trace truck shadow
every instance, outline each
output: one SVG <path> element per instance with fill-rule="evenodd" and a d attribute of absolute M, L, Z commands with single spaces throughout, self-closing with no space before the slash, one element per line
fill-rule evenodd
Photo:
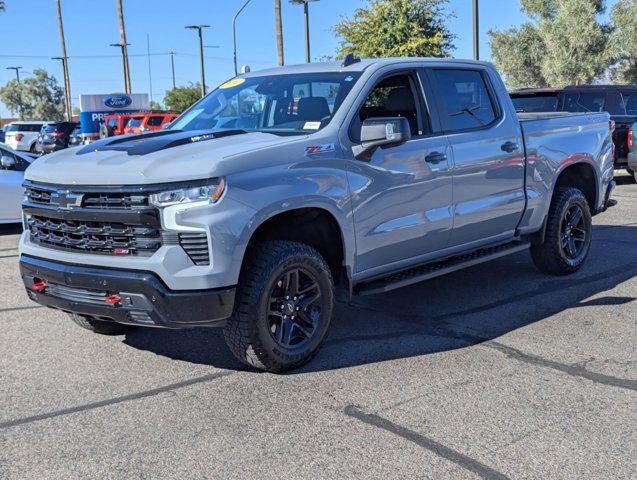
<path fill-rule="evenodd" d="M 22 224 L 18 223 L 14 223 L 10 224 L 0 224 L 0 236 L 9 235 L 14 235 L 21 234 L 23 230 L 22 228 Z"/>
<path fill-rule="evenodd" d="M 542 274 L 535 269 L 527 251 L 389 293 L 367 297 L 357 297 L 349 304 L 341 303 L 337 305 L 330 333 L 317 357 L 308 365 L 289 374 L 298 374 L 336 369 L 469 347 L 543 320 L 568 309 L 605 306 L 624 308 L 636 298 L 630 297 L 597 296 L 637 275 L 637 226 L 595 225 L 594 239 L 588 264 L 577 274 L 565 277 L 553 277 Z M 173 331 L 149 329 L 138 329 L 128 334 L 125 341 L 128 345 L 174 359 L 228 369 L 245 369 L 226 348 L 221 329 L 201 329 Z"/>

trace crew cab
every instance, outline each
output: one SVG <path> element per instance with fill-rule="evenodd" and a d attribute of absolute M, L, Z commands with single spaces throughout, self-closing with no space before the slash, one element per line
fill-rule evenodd
<path fill-rule="evenodd" d="M 537 89 L 522 89 L 511 92 L 511 97 L 517 112 L 553 112 L 557 111 L 576 112 L 608 112 L 615 126 L 613 134 L 613 139 L 615 147 L 615 168 L 625 168 L 632 173 L 627 164 L 628 150 L 628 134 L 633 123 L 637 121 L 637 85 L 580 85 L 576 86 L 568 86 L 562 89 L 541 88 Z"/>
<path fill-rule="evenodd" d="M 28 294 L 37 303 L 69 313 L 76 324 L 99 334 L 122 334 L 132 327 L 223 327 L 227 345 L 238 359 L 256 368 L 276 372 L 300 366 L 315 356 L 329 329 L 336 296 L 374 295 L 527 249 L 539 270 L 553 275 L 569 275 L 584 266 L 592 239 L 592 216 L 608 208 L 614 184 L 611 129 L 608 113 L 561 113 L 517 114 L 501 79 L 492 64 L 465 60 L 411 58 L 361 60 L 349 55 L 342 61 L 282 67 L 240 75 L 225 83 L 183 113 L 168 129 L 125 137 L 103 139 L 84 147 L 56 152 L 36 160 L 26 171 L 24 211 L 25 230 L 20 241 L 20 270 Z M 210 127 L 223 124 L 231 118 L 233 128 Z"/>

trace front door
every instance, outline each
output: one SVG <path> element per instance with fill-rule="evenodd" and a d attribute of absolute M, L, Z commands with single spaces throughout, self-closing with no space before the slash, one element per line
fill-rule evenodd
<path fill-rule="evenodd" d="M 470 247 L 512 236 L 523 212 L 525 203 L 524 184 L 525 160 L 519 124 L 509 111 L 499 105 L 486 70 L 458 68 L 434 68 L 427 71 L 437 99 L 441 122 L 446 133 L 452 152 L 454 165 L 453 178 L 453 227 L 449 247 L 465 246 Z"/>
<path fill-rule="evenodd" d="M 5 156 L 14 158 L 16 162 L 13 167 L 6 169 L 0 166 L 0 222 L 13 221 L 20 221 L 21 215 L 21 204 L 24 194 L 24 190 L 22 186 L 24 174 L 24 170 L 28 164 L 27 162 L 7 149 L 0 148 L 0 156 Z"/>
<path fill-rule="evenodd" d="M 349 163 L 348 176 L 352 197 L 353 213 L 357 252 L 356 265 L 357 273 L 380 267 L 390 269 L 412 263 L 416 257 L 444 248 L 448 243 L 452 222 L 450 207 L 452 199 L 452 180 L 450 168 L 450 150 L 445 136 L 433 134 L 420 80 L 415 72 L 403 72 L 380 79 L 370 91 L 354 120 L 350 133 L 352 141 L 356 142 L 361 122 L 370 117 L 406 117 L 410 122 L 412 139 L 399 146 L 376 150 L 369 161 L 354 160 Z"/>

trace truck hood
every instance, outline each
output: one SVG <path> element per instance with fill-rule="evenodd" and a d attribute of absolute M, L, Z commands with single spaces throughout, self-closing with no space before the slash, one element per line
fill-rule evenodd
<path fill-rule="evenodd" d="M 298 141 L 299 137 L 283 137 L 265 133 L 236 130 L 227 131 L 176 131 L 166 130 L 137 135 L 113 137 L 100 140 L 83 147 L 65 149 L 44 156 L 36 160 L 27 168 L 25 178 L 32 181 L 64 185 L 136 185 L 182 181 L 221 176 L 232 173 L 230 157 L 291 142 Z"/>

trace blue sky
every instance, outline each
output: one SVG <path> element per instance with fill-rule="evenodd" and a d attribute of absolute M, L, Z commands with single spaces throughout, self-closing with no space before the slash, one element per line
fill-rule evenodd
<path fill-rule="evenodd" d="M 208 24 L 212 27 L 204 32 L 204 44 L 220 48 L 205 48 L 206 66 L 206 83 L 213 87 L 233 75 L 231 18 L 245 0 L 124 0 L 124 6 L 133 92 L 148 92 L 150 88 L 147 53 L 147 33 L 150 38 L 153 98 L 159 102 L 172 84 L 169 51 L 175 51 L 176 77 L 178 86 L 199 80 L 198 46 L 195 32 L 182 28 L 189 23 Z M 120 51 L 108 44 L 120 42 L 115 0 L 62 0 L 73 104 L 77 104 L 78 94 L 119 92 L 123 90 L 121 59 Z M 24 68 L 23 77 L 36 68 L 44 68 L 62 81 L 61 64 L 49 58 L 61 55 L 54 0 L 6 0 L 6 12 L 0 15 L 0 29 L 3 39 L 0 51 L 0 86 L 15 75 L 4 67 L 18 65 Z M 239 65 L 248 64 L 254 70 L 277 64 L 273 0 L 253 0 L 237 21 Z M 367 4 L 366 0 L 321 0 L 310 5 L 312 58 L 333 54 L 338 43 L 329 30 L 343 16 L 350 16 L 356 8 Z M 490 57 L 486 31 L 490 28 L 504 29 L 522 23 L 526 18 L 519 10 L 519 0 L 480 0 L 481 55 L 485 60 Z M 300 63 L 304 61 L 303 8 L 282 0 L 282 8 L 286 63 Z M 448 11 L 456 14 L 447 24 L 457 37 L 455 58 L 470 58 L 472 54 L 471 0 L 449 0 Z M 0 115 L 6 117 L 10 112 L 0 103 Z"/>

